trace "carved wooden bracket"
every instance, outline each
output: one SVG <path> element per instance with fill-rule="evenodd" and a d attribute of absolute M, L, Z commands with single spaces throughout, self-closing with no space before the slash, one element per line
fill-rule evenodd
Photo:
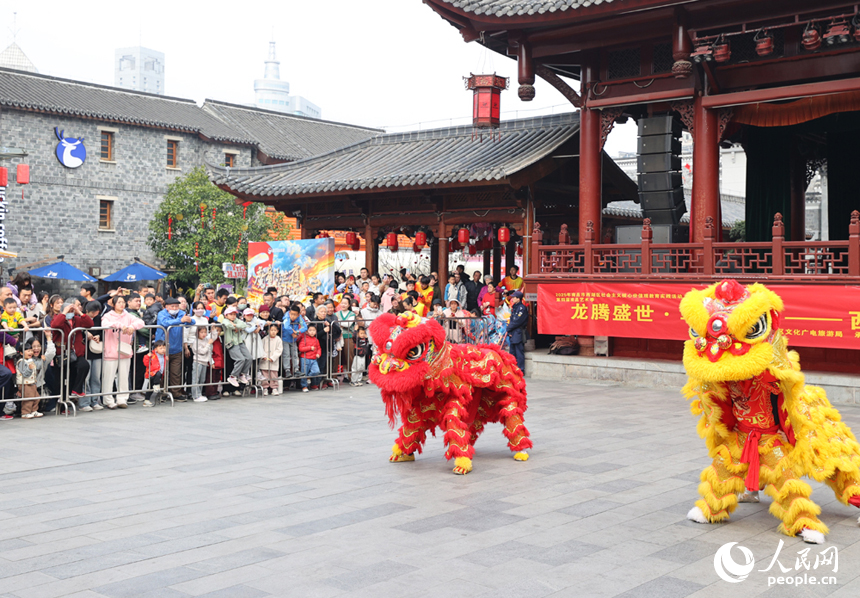
<path fill-rule="evenodd" d="M 581 107 L 582 103 L 582 99 L 580 95 L 554 72 L 547 67 L 539 63 L 535 63 L 535 73 L 554 87 L 569 101 L 576 107 Z"/>
<path fill-rule="evenodd" d="M 613 128 L 616 120 L 623 112 L 623 108 L 619 107 L 613 107 L 611 108 L 606 108 L 600 112 L 601 118 L 601 140 L 599 149 L 602 151 L 609 134 Z"/>
<path fill-rule="evenodd" d="M 689 100 L 684 101 L 679 101 L 671 103 L 671 109 L 677 112 L 680 116 L 682 122 L 687 128 L 691 136 L 695 137 L 694 128 L 694 108 L 693 101 Z"/>
<path fill-rule="evenodd" d="M 733 109 L 729 107 L 720 109 L 719 116 L 719 131 L 718 140 L 722 141 L 724 134 L 725 130 L 733 115 Z"/>

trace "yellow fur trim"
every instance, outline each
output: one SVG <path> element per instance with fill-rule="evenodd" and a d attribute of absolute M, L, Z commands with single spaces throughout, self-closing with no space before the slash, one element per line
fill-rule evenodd
<path fill-rule="evenodd" d="M 714 298 L 715 283 L 703 290 L 699 290 L 693 289 L 684 295 L 680 303 L 679 308 L 682 316 L 688 325 L 692 328 L 701 336 L 705 336 L 706 327 L 710 317 L 703 303 L 705 298 Z"/>
<path fill-rule="evenodd" d="M 728 328 L 735 337 L 740 340 L 744 339 L 749 330 L 763 314 L 767 314 L 771 309 L 781 313 L 783 309 L 783 302 L 777 295 L 762 285 L 757 283 L 747 287 L 750 297 L 735 307 L 728 319 Z M 761 338 L 767 338 L 766 334 Z"/>
<path fill-rule="evenodd" d="M 398 444 L 395 443 L 392 448 L 392 455 L 396 457 L 402 455 L 403 453 L 401 449 Z"/>
<path fill-rule="evenodd" d="M 523 451 L 521 451 L 514 454 L 513 459 L 519 461 L 527 461 L 529 458 L 529 454 Z"/>
<path fill-rule="evenodd" d="M 472 469 L 472 462 L 470 458 L 464 457 L 456 457 L 455 462 L 454 473 L 463 474 L 469 473 Z"/>
<path fill-rule="evenodd" d="M 738 381 L 749 379 L 763 372 L 771 363 L 773 359 L 773 348 L 770 343 L 762 342 L 751 346 L 750 350 L 744 355 L 738 356 L 725 352 L 717 362 L 713 363 L 704 355 L 696 351 L 693 340 L 687 340 L 684 347 L 683 362 L 688 375 L 692 379 L 704 382 L 715 382 Z"/>

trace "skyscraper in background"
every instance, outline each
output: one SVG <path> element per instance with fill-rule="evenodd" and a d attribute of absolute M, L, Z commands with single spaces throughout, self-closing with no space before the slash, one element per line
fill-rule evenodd
<path fill-rule="evenodd" d="M 300 96 L 291 96 L 289 82 L 280 80 L 279 71 L 279 62 L 276 58 L 275 51 L 275 41 L 270 41 L 269 50 L 265 66 L 264 78 L 255 80 L 254 84 L 255 96 L 255 105 L 260 108 L 320 119 L 321 115 L 321 108 Z"/>
<path fill-rule="evenodd" d="M 115 50 L 114 68 L 115 72 L 115 86 L 127 89 L 164 95 L 165 54 L 139 46 L 135 47 L 122 48 Z"/>

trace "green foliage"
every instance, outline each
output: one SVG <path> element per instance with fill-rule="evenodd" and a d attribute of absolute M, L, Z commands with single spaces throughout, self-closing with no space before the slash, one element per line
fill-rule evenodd
<path fill-rule="evenodd" d="M 729 237 L 730 241 L 735 242 L 744 242 L 746 239 L 746 228 L 745 221 L 737 221 L 729 231 Z"/>
<path fill-rule="evenodd" d="M 235 198 L 210 182 L 203 167 L 198 167 L 169 186 L 162 202 L 150 222 L 148 243 L 157 257 L 163 261 L 171 279 L 185 285 L 194 286 L 197 281 L 216 283 L 225 282 L 221 263 L 230 262 L 235 254 L 235 263 L 247 264 L 248 242 L 269 239 L 268 230 L 272 223 L 264 214 L 266 208 L 260 204 L 251 204 L 247 209 L 247 219 L 243 220 L 243 206 L 235 204 Z M 199 244 L 198 249 L 199 273 L 195 270 L 195 243 Z M 172 217 L 172 239 L 168 240 L 168 217 Z M 206 205 L 203 211 L 205 226 L 201 226 L 201 204 Z M 241 247 L 237 249 L 241 233 Z M 215 212 L 214 222 L 212 216 L 213 208 Z"/>

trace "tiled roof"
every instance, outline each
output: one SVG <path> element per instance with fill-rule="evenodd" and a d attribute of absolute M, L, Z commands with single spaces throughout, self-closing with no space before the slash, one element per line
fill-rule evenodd
<path fill-rule="evenodd" d="M 283 160 L 297 160 L 325 153 L 369 138 L 384 131 L 354 126 L 232 104 L 206 99 L 203 109 L 242 134 L 255 140 L 260 150 L 272 158 Z"/>
<path fill-rule="evenodd" d="M 738 222 L 745 220 L 745 199 L 740 197 L 721 194 L 721 203 L 723 227 L 731 227 Z M 616 201 L 608 204 L 603 210 L 603 215 L 640 219 L 644 218 L 640 205 L 632 201 Z M 681 224 L 689 224 L 690 220 L 691 198 L 691 189 L 684 188 L 687 211 L 681 218 Z"/>
<path fill-rule="evenodd" d="M 100 119 L 131 124 L 160 127 L 174 130 L 202 133 L 211 139 L 244 143 L 254 143 L 252 138 L 234 129 L 198 107 L 194 101 L 141 92 L 125 90 L 94 84 L 0 68 L 0 106 L 13 108 L 37 110 L 80 117 Z"/>
<path fill-rule="evenodd" d="M 208 100 L 201 109 L 194 101 L 53 77 L 4 68 L 0 68 L 0 107 L 31 110 L 195 133 L 213 140 L 256 146 L 271 158 L 282 160 L 297 160 L 337 149 L 371 137 L 380 130 L 358 127 Z"/>
<path fill-rule="evenodd" d="M 472 126 L 465 126 L 396 134 L 383 134 L 336 151 L 293 163 L 246 169 L 229 169 L 208 165 L 209 175 L 213 182 L 239 194 L 262 197 L 277 197 L 356 190 L 434 186 L 439 184 L 502 180 L 547 156 L 579 132 L 579 113 L 568 113 L 558 115 L 503 122 L 500 130 L 501 140 L 491 141 L 486 133 L 483 142 L 472 138 Z"/>
<path fill-rule="evenodd" d="M 609 3 L 613 0 L 442 0 L 443 2 L 461 10 L 479 15 L 484 15 L 501 17 L 531 15 L 558 12 Z"/>

